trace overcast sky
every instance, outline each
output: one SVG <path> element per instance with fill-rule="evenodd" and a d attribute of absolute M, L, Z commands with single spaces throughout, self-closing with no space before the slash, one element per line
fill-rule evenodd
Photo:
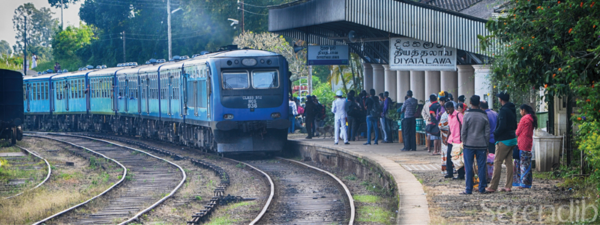
<path fill-rule="evenodd" d="M 13 18 L 15 9 L 22 4 L 30 2 L 34 4 L 37 9 L 44 7 L 49 8 L 54 12 L 53 17 L 59 19 L 60 23 L 61 9 L 59 8 L 51 8 L 51 7 L 47 0 L 0 0 L 0 40 L 5 40 L 9 42 L 12 47 L 16 43 L 15 36 L 15 31 L 13 28 L 12 18 Z M 80 21 L 78 14 L 81 4 L 84 0 L 82 0 L 78 2 L 78 4 L 69 6 L 69 8 L 63 11 L 64 15 L 64 23 L 65 27 L 69 25 L 73 25 L 78 26 Z"/>

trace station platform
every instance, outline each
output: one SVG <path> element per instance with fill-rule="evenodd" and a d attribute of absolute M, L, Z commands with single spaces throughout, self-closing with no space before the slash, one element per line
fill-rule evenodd
<path fill-rule="evenodd" d="M 379 145 L 363 145 L 366 141 L 365 137 L 358 141 L 350 142 L 350 145 L 344 145 L 342 140 L 335 146 L 333 138 L 312 137 L 314 139 L 305 139 L 306 134 L 289 134 L 288 140 L 293 141 L 302 142 L 302 144 L 306 144 L 334 149 L 355 156 L 369 159 L 377 163 L 394 177 L 399 194 L 399 205 L 398 220 L 399 224 L 429 224 L 430 220 L 429 209 L 427 200 L 427 196 L 420 181 L 411 173 L 411 170 L 437 170 L 441 172 L 441 155 L 432 156 L 429 152 L 421 150 L 426 147 L 423 145 L 418 146 L 419 151 L 402 152 L 403 143 L 379 143 Z"/>

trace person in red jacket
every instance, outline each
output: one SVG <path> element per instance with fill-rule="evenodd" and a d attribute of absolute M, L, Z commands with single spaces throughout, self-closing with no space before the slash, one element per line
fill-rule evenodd
<path fill-rule="evenodd" d="M 516 131 L 517 143 L 519 149 L 520 159 L 515 159 L 514 164 L 513 186 L 520 188 L 531 188 L 532 184 L 532 152 L 531 154 L 532 146 L 533 132 L 536 127 L 537 129 L 537 118 L 534 111 L 531 106 L 524 104 L 520 106 L 520 113 L 522 117 L 519 123 Z"/>

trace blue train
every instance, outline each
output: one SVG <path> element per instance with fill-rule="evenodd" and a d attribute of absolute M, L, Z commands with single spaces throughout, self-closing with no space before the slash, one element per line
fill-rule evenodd
<path fill-rule="evenodd" d="M 23 83 L 25 122 L 26 129 L 45 130 L 112 132 L 119 134 L 152 138 L 223 153 L 246 152 L 266 152 L 281 151 L 287 139 L 287 129 L 290 125 L 288 118 L 288 98 L 290 91 L 288 64 L 284 57 L 275 53 L 257 50 L 231 50 L 193 56 L 192 58 L 176 57 L 174 61 L 152 60 L 140 66 L 135 63 L 125 63 L 113 68 L 108 68 L 100 66 L 84 68 L 74 72 L 42 75 L 34 77 L 26 77 Z"/>

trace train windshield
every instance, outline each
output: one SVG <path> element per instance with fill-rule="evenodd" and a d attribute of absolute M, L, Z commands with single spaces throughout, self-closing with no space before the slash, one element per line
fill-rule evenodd
<path fill-rule="evenodd" d="M 252 82 L 253 88 L 258 89 L 265 89 L 278 88 L 279 84 L 278 76 L 277 71 L 254 71 L 252 74 Z"/>
<path fill-rule="evenodd" d="M 223 75 L 223 88 L 226 89 L 246 89 L 249 87 L 249 83 L 248 74 L 247 72 L 224 72 Z"/>

